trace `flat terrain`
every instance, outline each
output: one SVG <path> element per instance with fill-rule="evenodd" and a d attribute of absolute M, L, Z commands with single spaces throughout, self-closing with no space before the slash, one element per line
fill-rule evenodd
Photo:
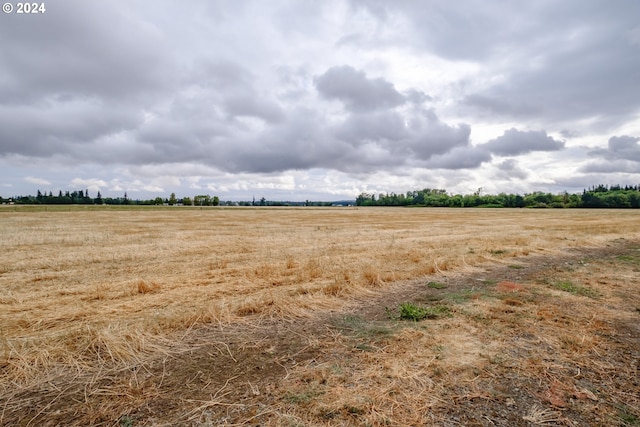
<path fill-rule="evenodd" d="M 348 208 L 320 209 L 85 209 L 51 210 L 0 206 L 0 425 L 96 425 L 113 426 L 196 425 L 640 425 L 639 340 L 640 211 L 559 210 Z M 401 306 L 423 315 L 420 321 L 405 320 Z"/>

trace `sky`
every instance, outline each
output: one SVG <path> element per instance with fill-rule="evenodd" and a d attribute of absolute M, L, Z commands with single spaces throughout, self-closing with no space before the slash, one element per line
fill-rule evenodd
<path fill-rule="evenodd" d="M 438 187 L 458 194 L 483 193 L 578 192 L 596 184 L 640 185 L 640 3 L 636 0 L 554 0 L 518 1 L 496 0 L 324 0 L 189 0 L 45 0 L 45 11 L 37 14 L 0 13 L 0 197 L 82 189 L 112 197 L 147 198 L 208 194 L 224 200 L 346 200 L 363 193 L 398 192 Z"/>

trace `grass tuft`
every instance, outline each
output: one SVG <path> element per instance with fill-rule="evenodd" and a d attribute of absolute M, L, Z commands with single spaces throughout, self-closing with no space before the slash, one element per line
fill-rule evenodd
<path fill-rule="evenodd" d="M 418 321 L 426 319 L 435 319 L 447 316 L 451 316 L 451 311 L 449 307 L 445 305 L 439 305 L 431 307 L 423 307 L 409 302 L 399 304 L 397 319 L 404 320 Z M 389 313 L 392 318 L 394 317 Z"/>
<path fill-rule="evenodd" d="M 140 294 L 145 294 L 156 293 L 160 291 L 162 286 L 155 282 L 147 282 L 143 280 L 139 280 L 136 285 L 137 293 Z"/>
<path fill-rule="evenodd" d="M 442 289 L 447 288 L 447 285 L 443 283 L 431 281 L 427 283 L 427 287 L 433 289 Z"/>
<path fill-rule="evenodd" d="M 371 287 L 379 287 L 384 283 L 380 276 L 378 270 L 374 268 L 369 268 L 363 272 L 363 276 L 366 286 Z"/>
<path fill-rule="evenodd" d="M 599 297 L 599 293 L 595 290 L 591 288 L 579 285 L 577 285 L 570 281 L 564 280 L 566 281 L 557 281 L 551 286 L 555 289 L 569 293 L 575 295 L 588 297 L 594 299 Z"/>

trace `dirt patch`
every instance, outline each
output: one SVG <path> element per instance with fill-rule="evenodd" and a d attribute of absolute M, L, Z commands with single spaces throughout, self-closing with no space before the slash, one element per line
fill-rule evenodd
<path fill-rule="evenodd" d="M 179 338 L 174 350 L 148 363 L 113 372 L 92 383 L 83 377 L 76 387 L 69 377 L 48 379 L 39 390 L 16 394 L 0 408 L 2 425 L 195 426 L 231 425 L 272 426 L 316 425 L 565 426 L 640 426 L 640 242 L 620 240 L 602 248 L 575 249 L 561 255 L 520 257 L 517 264 L 487 266 L 464 275 L 452 272 L 395 284 L 383 292 L 356 300 L 346 311 L 317 313 L 310 317 L 286 321 L 247 316 L 243 324 L 203 326 Z M 399 305 L 407 301 L 425 309 L 436 309 L 441 314 L 420 322 L 401 321 L 395 313 Z"/>

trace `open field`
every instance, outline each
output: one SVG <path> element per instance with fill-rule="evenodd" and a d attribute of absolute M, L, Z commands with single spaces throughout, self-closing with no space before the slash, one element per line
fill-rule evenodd
<path fill-rule="evenodd" d="M 481 210 L 376 208 L 294 209 L 76 209 L 45 211 L 41 208 L 0 206 L 0 425 L 361 425 L 579 425 L 640 425 L 638 372 L 639 272 L 640 211 L 628 210 Z M 430 312 L 422 323 L 399 320 L 398 306 L 405 301 Z M 485 403 L 483 417 L 469 418 L 477 401 Z M 591 423 L 589 409 L 601 412 Z"/>

